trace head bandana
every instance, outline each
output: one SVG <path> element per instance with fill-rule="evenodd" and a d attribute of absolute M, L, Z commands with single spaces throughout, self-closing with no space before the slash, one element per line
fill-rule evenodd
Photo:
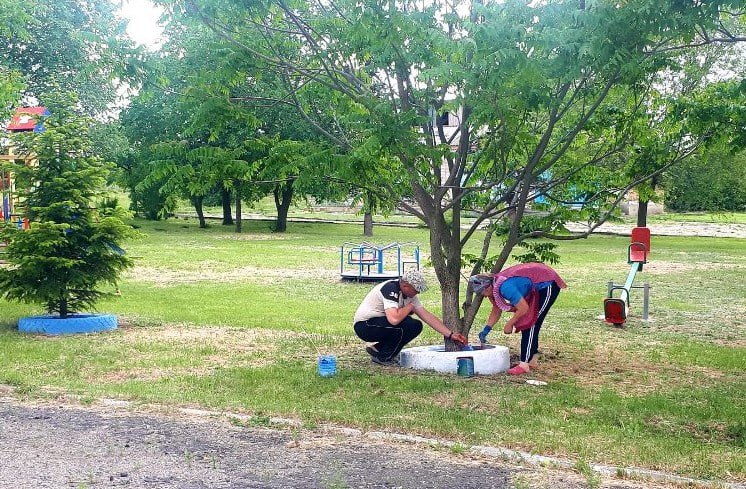
<path fill-rule="evenodd" d="M 402 275 L 401 280 L 408 283 L 419 293 L 425 292 L 428 287 L 424 278 L 422 274 L 419 270 L 412 269 L 408 270 Z"/>
<path fill-rule="evenodd" d="M 493 277 L 486 275 L 474 275 L 469 278 L 468 282 L 472 290 L 476 294 L 481 294 L 487 288 L 493 284 Z"/>

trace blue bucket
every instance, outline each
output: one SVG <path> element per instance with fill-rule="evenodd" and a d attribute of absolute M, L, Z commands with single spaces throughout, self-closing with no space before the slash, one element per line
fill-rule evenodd
<path fill-rule="evenodd" d="M 318 358 L 318 366 L 317 370 L 319 375 L 322 377 L 328 377 L 332 376 L 336 374 L 336 357 L 333 355 L 320 355 Z"/>
<path fill-rule="evenodd" d="M 457 357 L 457 375 L 464 377 L 470 377 L 474 376 L 474 358 L 470 356 L 466 356 L 462 357 Z"/>

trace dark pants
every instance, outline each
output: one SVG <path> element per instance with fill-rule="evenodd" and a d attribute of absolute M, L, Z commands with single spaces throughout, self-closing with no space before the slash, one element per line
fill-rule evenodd
<path fill-rule="evenodd" d="M 354 324 L 354 331 L 358 337 L 367 342 L 377 342 L 378 357 L 382 360 L 388 361 L 396 357 L 404 346 L 415 338 L 422 332 L 423 326 L 422 322 L 411 317 L 407 317 L 395 326 L 388 322 L 387 318 L 384 316 L 371 318 L 366 321 L 359 321 Z"/>
<path fill-rule="evenodd" d="M 560 288 L 554 281 L 550 286 L 544 289 L 538 291 L 538 295 L 539 313 L 535 325 L 529 329 L 522 331 L 520 361 L 528 363 L 538 351 L 538 342 L 539 332 L 544 321 L 546 315 L 554 303 L 559 294 Z"/>

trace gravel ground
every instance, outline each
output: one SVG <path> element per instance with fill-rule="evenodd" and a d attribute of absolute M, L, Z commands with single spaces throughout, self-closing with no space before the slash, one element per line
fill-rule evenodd
<path fill-rule="evenodd" d="M 715 237 L 746 238 L 746 224 L 711 223 L 679 222 L 673 222 L 669 223 L 657 223 L 649 225 L 652 236 L 684 236 Z M 612 234 L 629 235 L 634 225 L 629 224 L 605 223 L 595 230 L 595 232 Z M 579 232 L 586 231 L 588 227 L 578 223 L 570 223 L 566 226 L 572 231 Z"/>
<path fill-rule="evenodd" d="M 688 236 L 746 238 L 746 224 L 731 223 L 695 222 L 661 222 L 649 224 L 652 236 Z M 596 229 L 595 233 L 609 234 L 630 235 L 634 223 L 605 223 Z M 310 218 L 288 218 L 288 222 L 329 222 L 344 223 L 355 222 L 362 225 L 362 221 L 357 221 Z M 583 232 L 588 230 L 586 225 L 578 222 L 565 224 L 568 229 L 574 232 Z M 243 219 L 267 221 L 274 221 L 273 217 L 255 214 L 243 214 Z M 390 225 L 408 227 L 416 226 L 414 224 L 377 222 L 373 225 Z M 184 217 L 197 218 L 194 213 L 177 213 L 176 217 Z M 212 214 L 204 217 L 215 220 L 223 218 L 218 215 Z"/>
<path fill-rule="evenodd" d="M 417 444 L 377 440 L 341 431 L 309 430 L 291 427 L 270 428 L 242 425 L 221 417 L 143 412 L 105 406 L 31 405 L 8 397 L 0 399 L 0 488 L 30 488 L 37 489 L 126 487 L 141 488 L 299 489 L 384 488 L 418 489 L 537 488 L 577 489 L 589 487 L 588 480 L 575 472 L 512 464 L 499 459 Z M 612 489 L 646 489 L 666 487 L 662 485 L 626 480 L 603 480 L 598 487 Z"/>

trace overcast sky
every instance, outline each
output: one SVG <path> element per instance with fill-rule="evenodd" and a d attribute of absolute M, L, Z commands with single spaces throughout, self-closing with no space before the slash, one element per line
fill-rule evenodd
<path fill-rule="evenodd" d="M 127 31 L 130 37 L 136 42 L 144 45 L 152 49 L 158 48 L 158 39 L 161 35 L 162 29 L 158 26 L 157 21 L 163 10 L 155 7 L 149 0 L 123 0 L 123 5 L 120 11 L 122 16 L 126 19 L 130 19 Z"/>

